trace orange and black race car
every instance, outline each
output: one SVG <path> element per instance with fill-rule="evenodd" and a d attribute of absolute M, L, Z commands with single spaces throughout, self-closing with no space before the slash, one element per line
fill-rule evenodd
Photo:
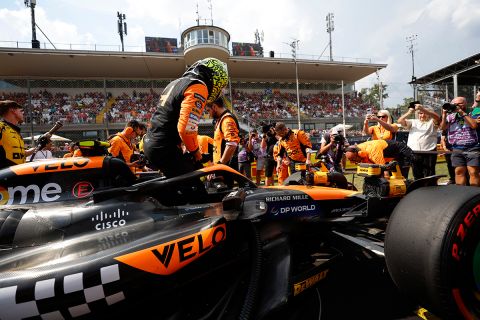
<path fill-rule="evenodd" d="M 309 177 L 307 172 L 285 186 L 259 188 L 243 176 L 226 166 L 216 165 L 170 179 L 160 177 L 138 182 L 124 164 L 108 156 L 104 157 L 57 159 L 23 164 L 0 170 L 0 319 L 121 319 L 134 317 L 158 319 L 308 319 L 345 318 L 338 314 L 350 308 L 346 300 L 340 311 L 329 308 L 329 299 L 339 280 L 347 278 L 366 267 L 376 268 L 395 283 L 399 291 L 440 318 L 480 319 L 480 188 L 436 185 L 436 177 L 407 185 L 394 177 L 389 180 L 378 174 L 379 167 L 367 166 L 360 171 L 365 175 L 365 193 L 329 186 L 329 177 Z M 304 181 L 323 181 L 324 186 L 314 186 Z M 370 308 L 364 300 L 358 310 Z M 367 289 L 351 287 L 352 292 L 361 292 Z"/>

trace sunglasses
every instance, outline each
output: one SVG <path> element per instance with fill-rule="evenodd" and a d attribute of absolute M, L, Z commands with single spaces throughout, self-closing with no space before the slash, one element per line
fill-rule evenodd
<path fill-rule="evenodd" d="M 388 116 L 384 115 L 379 115 L 376 117 L 381 118 L 388 118 Z"/>

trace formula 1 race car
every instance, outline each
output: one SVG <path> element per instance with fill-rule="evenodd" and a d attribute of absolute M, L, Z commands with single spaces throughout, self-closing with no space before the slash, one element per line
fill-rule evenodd
<path fill-rule="evenodd" d="M 325 319 L 332 315 L 328 307 L 330 291 L 340 287 L 334 282 L 368 265 L 377 270 L 385 270 L 402 293 L 437 316 L 447 319 L 461 318 L 480 319 L 479 287 L 480 271 L 480 190 L 472 187 L 436 186 L 436 177 L 407 185 L 404 193 L 394 191 L 401 185 L 396 182 L 389 186 L 384 177 L 366 177 L 368 194 L 347 189 L 299 184 L 261 188 L 227 166 L 217 165 L 169 179 L 158 177 L 139 182 L 133 180 L 128 168 L 110 157 L 51 159 L 19 165 L 0 170 L 0 319 L 128 318 L 133 317 L 167 319 Z"/>

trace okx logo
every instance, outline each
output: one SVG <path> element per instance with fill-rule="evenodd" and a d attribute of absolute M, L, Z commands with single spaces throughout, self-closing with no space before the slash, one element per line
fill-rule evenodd
<path fill-rule="evenodd" d="M 126 225 L 125 217 L 129 215 L 128 211 L 124 211 L 120 209 L 118 209 L 112 213 L 104 213 L 102 211 L 90 219 L 94 222 L 98 222 L 94 225 L 96 230 L 101 230 L 120 227 Z"/>

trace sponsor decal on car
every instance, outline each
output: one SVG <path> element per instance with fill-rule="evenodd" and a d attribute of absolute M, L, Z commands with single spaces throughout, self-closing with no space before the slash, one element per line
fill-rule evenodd
<path fill-rule="evenodd" d="M 0 288 L 0 319 L 4 320 L 29 318 L 44 319 L 68 319 L 90 314 L 101 306 L 110 306 L 126 299 L 124 292 L 119 289 L 120 274 L 118 264 L 103 267 L 88 274 L 83 272 L 66 275 L 62 277 L 38 280 L 28 285 L 24 284 Z"/>
<path fill-rule="evenodd" d="M 308 200 L 309 198 L 309 196 L 305 194 L 302 194 L 298 195 L 288 195 L 265 197 L 266 202 L 275 202 L 282 201 L 301 200 Z"/>
<path fill-rule="evenodd" d="M 56 183 L 48 183 L 43 186 L 33 184 L 26 186 L 17 186 L 5 188 L 0 186 L 0 205 L 24 204 L 27 203 L 37 203 L 41 201 L 46 202 L 51 202 L 57 200 L 62 192 L 62 189 L 60 185 Z"/>
<path fill-rule="evenodd" d="M 82 169 L 88 169 L 101 168 L 103 165 L 103 157 L 96 157 L 92 158 L 77 158 L 53 160 L 31 162 L 17 166 L 13 166 L 9 168 L 17 175 L 24 175 L 36 173 L 45 173 L 61 171 L 66 171 Z"/>
<path fill-rule="evenodd" d="M 125 218 L 129 215 L 129 211 L 125 211 L 118 209 L 109 214 L 102 211 L 98 214 L 91 218 L 92 221 L 96 222 L 95 227 L 96 230 L 101 230 L 120 227 L 124 226 L 128 223 Z"/>
<path fill-rule="evenodd" d="M 226 239 L 226 225 L 222 224 L 217 226 L 177 239 L 148 248 L 117 257 L 115 259 L 126 264 L 138 269 L 155 274 L 164 275 L 170 275 L 194 261 Z"/>
<path fill-rule="evenodd" d="M 323 279 L 325 279 L 329 270 L 328 269 L 319 273 L 300 282 L 294 284 L 294 296 L 298 295 L 299 294 L 305 290 L 313 286 Z"/>
<path fill-rule="evenodd" d="M 275 215 L 276 215 L 280 213 L 286 213 L 284 214 L 293 213 L 297 213 L 311 211 L 315 211 L 315 207 L 316 208 L 314 204 L 311 204 L 307 206 L 293 206 L 276 208 L 274 207 L 269 211 Z"/>
<path fill-rule="evenodd" d="M 72 190 L 72 195 L 77 198 L 83 198 L 87 197 L 91 194 L 93 193 L 94 189 L 93 185 L 88 181 L 81 181 L 77 183 L 76 183 Z"/>

